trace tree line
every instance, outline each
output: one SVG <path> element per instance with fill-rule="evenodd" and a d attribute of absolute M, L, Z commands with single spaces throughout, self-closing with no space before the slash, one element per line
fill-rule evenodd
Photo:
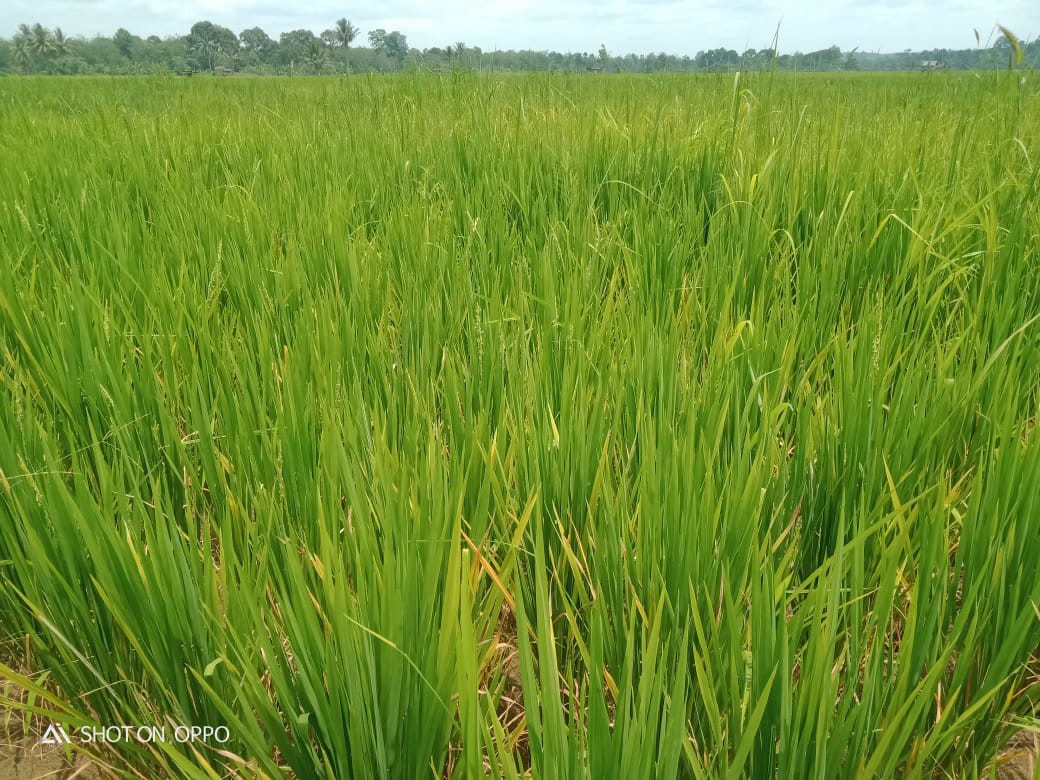
<path fill-rule="evenodd" d="M 852 70 L 915 70 L 922 61 L 934 61 L 949 69 L 977 70 L 1007 67 L 1009 62 L 1034 66 L 1040 61 L 1040 37 L 1029 44 L 1000 35 L 992 46 L 958 50 L 939 49 L 893 53 L 843 51 L 836 46 L 812 52 L 779 53 L 770 48 L 740 52 L 724 47 L 702 51 L 693 56 L 662 53 L 613 55 L 602 45 L 596 53 L 514 50 L 489 52 L 460 42 L 420 50 L 409 46 L 405 34 L 380 28 L 366 33 L 367 46 L 354 46 L 361 32 L 349 19 L 342 18 L 319 34 L 304 28 L 281 33 L 276 40 L 258 26 L 237 32 L 205 20 L 195 23 L 187 35 L 142 38 L 121 27 L 110 37 L 70 38 L 59 28 L 50 29 L 40 24 L 21 24 L 12 39 L 0 39 L 0 73 L 35 74 L 253 73 L 275 75 L 380 72 L 420 69 L 442 70 L 648 72 L 723 72 L 741 70 L 829 71 Z"/>

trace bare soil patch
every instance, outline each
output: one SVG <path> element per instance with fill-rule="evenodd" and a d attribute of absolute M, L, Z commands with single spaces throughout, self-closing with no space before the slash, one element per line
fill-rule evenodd
<path fill-rule="evenodd" d="M 0 679 L 0 778 L 7 780 L 97 780 L 114 776 L 110 773 L 103 773 L 100 768 L 83 755 L 67 749 L 64 745 L 40 745 L 40 739 L 46 726 L 40 719 L 6 706 L 1 701 L 5 699 L 18 701 L 21 693 L 17 687 L 6 681 Z"/>

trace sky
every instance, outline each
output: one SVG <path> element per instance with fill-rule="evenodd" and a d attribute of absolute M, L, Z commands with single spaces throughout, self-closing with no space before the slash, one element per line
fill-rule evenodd
<path fill-rule="evenodd" d="M 195 21 L 208 20 L 238 31 L 258 25 L 274 38 L 284 31 L 303 28 L 319 33 L 344 16 L 362 31 L 355 45 L 365 45 L 367 33 L 376 28 L 401 31 L 415 49 L 459 43 L 488 50 L 521 49 L 596 52 L 602 43 L 613 54 L 662 52 L 680 55 L 721 47 L 742 51 L 770 47 L 779 24 L 779 52 L 812 51 L 838 45 L 842 50 L 893 51 L 975 47 L 975 28 L 984 43 L 996 37 L 995 24 L 1000 23 L 1027 41 L 1040 35 L 1040 2 L 1033 0 L 960 1 L 884 0 L 865 2 L 814 0 L 703 0 L 699 2 L 664 0 L 511 0 L 478 3 L 474 0 L 440 0 L 436 3 L 413 0 L 389 0 L 352 5 L 341 0 L 314 0 L 304 3 L 268 0 L 0 0 L 0 36 L 11 38 L 20 22 L 61 28 L 68 36 L 112 35 L 120 26 L 139 36 L 186 34 Z"/>

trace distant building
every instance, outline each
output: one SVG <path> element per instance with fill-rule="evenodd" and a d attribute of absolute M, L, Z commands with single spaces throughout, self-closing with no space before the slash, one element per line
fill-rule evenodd
<path fill-rule="evenodd" d="M 932 71 L 945 70 L 946 68 L 945 64 L 936 60 L 922 60 L 920 63 L 920 71 Z"/>

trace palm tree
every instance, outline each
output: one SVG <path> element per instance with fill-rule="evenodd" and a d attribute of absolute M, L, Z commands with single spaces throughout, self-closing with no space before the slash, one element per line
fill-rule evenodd
<path fill-rule="evenodd" d="M 48 56 L 54 52 L 54 47 L 53 38 L 49 30 L 39 23 L 35 23 L 29 31 L 30 35 L 30 47 L 34 54 L 45 57 Z"/>
<path fill-rule="evenodd" d="M 30 71 L 33 60 L 32 52 L 27 38 L 19 35 L 15 37 L 13 44 L 13 58 L 15 63 L 20 66 L 23 72 L 27 73 Z"/>
<path fill-rule="evenodd" d="M 52 39 L 52 45 L 54 53 L 59 56 L 64 56 L 70 53 L 69 39 L 64 34 L 60 27 L 53 30 Z"/>
<path fill-rule="evenodd" d="M 31 26 L 21 23 L 13 40 L 15 60 L 22 68 L 26 72 L 36 71 L 41 61 L 48 59 L 53 54 L 67 52 L 67 40 L 59 29 L 60 45 L 55 42 L 55 38 L 48 29 L 37 23 Z"/>
<path fill-rule="evenodd" d="M 460 41 L 452 45 L 450 44 L 445 47 L 445 53 L 448 61 L 450 64 L 453 60 L 455 63 L 454 67 L 457 69 L 461 67 L 463 58 L 466 51 L 465 43 Z"/>
<path fill-rule="evenodd" d="M 339 45 L 345 49 L 349 48 L 350 43 L 358 36 L 359 30 L 347 19 L 341 18 L 336 23 L 332 31 L 335 39 Z"/>
<path fill-rule="evenodd" d="M 214 71 L 214 58 L 219 53 L 220 49 L 216 41 L 210 38 L 203 38 L 196 46 L 196 52 L 208 62 L 208 70 Z"/>
<path fill-rule="evenodd" d="M 328 50 L 326 46 L 319 41 L 312 41 L 307 46 L 305 51 L 304 60 L 313 70 L 315 74 L 319 73 L 327 64 L 328 60 Z"/>

